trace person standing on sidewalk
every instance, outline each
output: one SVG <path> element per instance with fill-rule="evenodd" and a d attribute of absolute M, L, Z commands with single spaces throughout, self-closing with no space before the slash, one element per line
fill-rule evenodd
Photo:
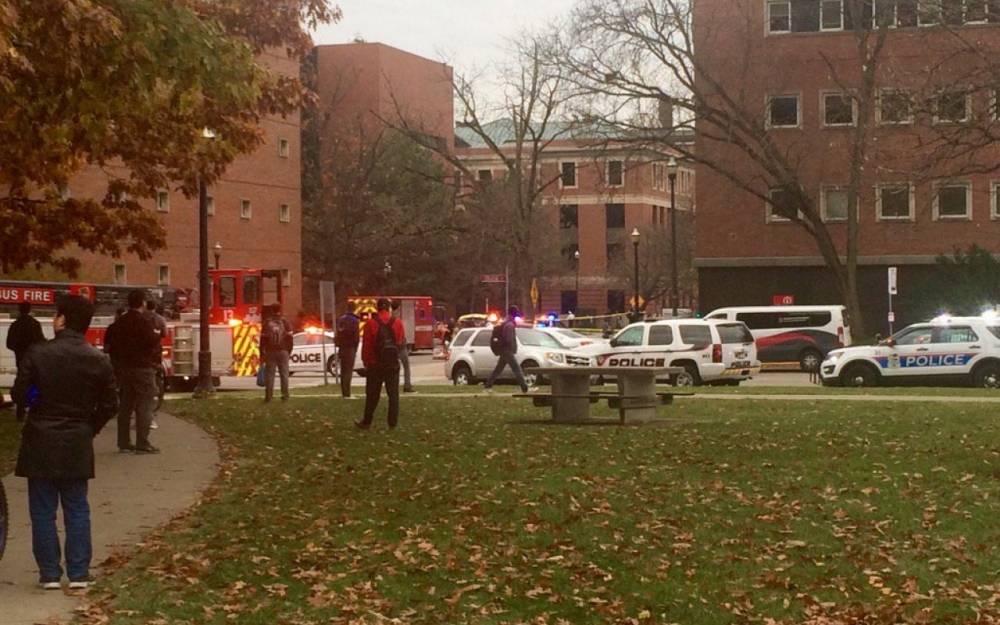
<path fill-rule="evenodd" d="M 55 340 L 32 346 L 24 356 L 15 383 L 18 395 L 29 400 L 30 406 L 22 437 L 15 475 L 27 478 L 33 552 L 39 569 L 39 584 L 43 589 L 60 590 L 63 571 L 56 516 L 61 501 L 65 526 L 65 564 L 71 590 L 89 586 L 92 552 L 88 481 L 95 477 L 93 439 L 116 413 L 118 401 L 114 373 L 108 357 L 87 343 L 85 335 L 93 316 L 93 304 L 80 296 L 69 296 L 59 302 L 53 324 L 56 334 Z"/>
<path fill-rule="evenodd" d="M 151 358 L 157 378 L 159 378 L 163 364 L 162 345 L 168 331 L 166 320 L 161 314 L 162 308 L 158 306 L 154 299 L 148 299 L 146 302 L 145 314 L 148 320 L 152 325 L 158 337 L 158 341 L 154 350 L 151 354 Z M 150 425 L 151 429 L 159 429 L 154 415 Z M 157 396 L 159 393 L 159 379 L 155 379 Z"/>
<path fill-rule="evenodd" d="M 265 402 L 270 402 L 273 397 L 275 377 L 276 372 L 280 375 L 281 395 L 282 401 L 287 401 L 289 397 L 289 357 L 293 346 L 292 331 L 290 324 L 283 318 L 279 304 L 273 304 L 269 309 L 263 322 L 260 343 L 260 347 L 266 367 L 265 382 Z"/>
<path fill-rule="evenodd" d="M 335 342 L 338 352 L 342 397 L 351 398 L 351 387 L 359 339 L 360 320 L 355 313 L 355 306 L 354 302 L 348 302 L 346 313 L 337 319 Z"/>
<path fill-rule="evenodd" d="M 403 389 L 403 393 L 414 393 L 416 392 L 412 385 L 408 345 L 405 341 L 398 346 L 399 350 L 399 359 L 402 366 L 404 384 Z M 393 316 L 402 323 L 401 318 L 401 302 L 397 300 L 393 302 L 392 306 Z"/>
<path fill-rule="evenodd" d="M 367 429 L 371 426 L 380 397 L 383 384 L 388 397 L 388 424 L 391 429 L 398 425 L 399 405 L 399 386 L 400 364 L 399 345 L 405 344 L 406 337 L 402 322 L 391 315 L 391 301 L 385 298 L 377 300 L 377 314 L 366 322 L 363 333 L 362 357 L 366 372 L 366 397 L 363 420 L 354 422 L 359 429 Z"/>
<path fill-rule="evenodd" d="M 156 393 L 155 366 L 159 361 L 159 352 L 155 364 L 152 355 L 159 344 L 159 338 L 144 311 L 145 293 L 141 290 L 132 290 L 128 296 L 129 309 L 113 324 L 114 330 L 107 350 L 115 367 L 121 395 L 117 423 L 119 451 L 140 454 L 158 453 L 159 449 L 150 444 L 149 438 Z M 135 413 L 136 431 L 136 443 L 132 445 L 130 430 L 133 411 Z"/>
<path fill-rule="evenodd" d="M 499 331 L 499 346 L 493 346 L 491 336 L 491 349 L 500 357 L 494 369 L 484 384 L 485 392 L 492 392 L 492 387 L 496 380 L 501 374 L 506 366 L 509 366 L 516 379 L 523 393 L 538 389 L 528 387 L 516 356 L 517 351 L 516 320 L 522 315 L 516 306 L 511 306 L 505 319 L 501 324 Z"/>
<path fill-rule="evenodd" d="M 40 323 L 30 314 L 31 304 L 26 302 L 19 305 L 19 315 L 9 328 L 6 343 L 6 347 L 14 353 L 16 366 L 19 371 L 24 356 L 29 348 L 36 343 L 44 342 L 45 338 Z M 16 401 L 16 418 L 19 422 L 25 419 L 27 406 L 21 401 Z"/>

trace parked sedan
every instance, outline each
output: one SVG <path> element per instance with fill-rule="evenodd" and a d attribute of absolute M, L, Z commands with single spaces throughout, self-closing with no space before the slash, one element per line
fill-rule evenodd
<path fill-rule="evenodd" d="M 549 335 L 554 338 L 562 345 L 570 349 L 574 349 L 591 345 L 608 345 L 608 340 L 598 337 L 585 335 L 569 328 L 553 327 L 538 327 L 534 329 Z"/>
<path fill-rule="evenodd" d="M 489 377 L 498 360 L 498 356 L 492 353 L 490 346 L 492 327 L 484 328 L 466 328 L 457 333 L 451 345 L 445 365 L 445 376 L 457 385 L 474 384 Z M 536 329 L 519 327 L 516 332 L 518 344 L 517 358 L 522 368 L 536 366 L 589 366 L 592 362 L 591 358 L 566 348 L 549 335 Z M 539 381 L 536 376 L 526 373 L 525 378 L 530 387 Z M 509 368 L 505 368 L 500 380 L 513 380 L 513 375 Z"/>

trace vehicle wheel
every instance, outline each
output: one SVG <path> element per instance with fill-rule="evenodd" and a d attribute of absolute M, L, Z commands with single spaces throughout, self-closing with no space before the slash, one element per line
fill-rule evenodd
<path fill-rule="evenodd" d="M 800 355 L 799 361 L 801 370 L 805 372 L 818 372 L 823 359 L 822 355 L 818 350 L 812 349 L 805 349 Z"/>
<path fill-rule="evenodd" d="M 327 361 L 327 370 L 328 374 L 335 377 L 339 377 L 339 359 L 335 356 L 330 356 Z"/>
<path fill-rule="evenodd" d="M 692 363 L 686 363 L 681 366 L 684 368 L 684 372 L 676 375 L 674 379 L 674 386 L 683 387 L 687 387 L 700 386 L 702 383 L 698 369 L 696 365 Z"/>
<path fill-rule="evenodd" d="M 993 363 L 986 363 L 976 368 L 972 373 L 973 384 L 977 387 L 995 389 L 1000 388 L 1000 365 Z"/>
<path fill-rule="evenodd" d="M 473 384 L 474 380 L 470 368 L 465 363 L 461 363 L 454 366 L 452 373 L 452 380 L 454 385 L 459 385 L 464 386 Z"/>
<path fill-rule="evenodd" d="M 9 510 L 7 502 L 6 495 L 3 485 L 0 482 L 0 559 L 2 559 L 4 554 L 8 536 L 9 526 Z"/>
<path fill-rule="evenodd" d="M 544 379 L 540 376 L 536 374 L 523 373 L 525 383 L 530 387 L 536 386 L 540 384 L 544 383 Z M 537 363 L 531 360 L 527 360 L 521 364 L 522 373 L 525 367 L 538 367 Z"/>
<path fill-rule="evenodd" d="M 841 375 L 841 381 L 843 386 L 848 387 L 873 387 L 878 385 L 878 375 L 874 369 L 870 366 L 862 363 L 858 363 L 847 366 Z"/>

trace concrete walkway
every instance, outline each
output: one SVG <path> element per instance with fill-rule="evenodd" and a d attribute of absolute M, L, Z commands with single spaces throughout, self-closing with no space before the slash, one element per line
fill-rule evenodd
<path fill-rule="evenodd" d="M 117 454 L 115 423 L 111 421 L 95 442 L 97 478 L 90 482 L 90 500 L 94 553 L 92 575 L 99 576 L 102 572 L 98 565 L 116 550 L 129 549 L 149 530 L 163 524 L 195 503 L 199 495 L 215 477 L 219 460 L 216 442 L 199 428 L 187 422 L 160 413 L 157 418 L 160 428 L 151 433 L 152 443 L 163 450 L 159 455 Z M 3 479 L 10 503 L 12 524 L 6 554 L 0 562 L 0 625 L 29 625 L 68 622 L 81 597 L 65 592 L 43 591 L 37 588 L 37 569 L 31 551 L 30 521 L 28 516 L 26 480 L 9 476 Z M 62 519 L 58 523 L 62 537 Z"/>

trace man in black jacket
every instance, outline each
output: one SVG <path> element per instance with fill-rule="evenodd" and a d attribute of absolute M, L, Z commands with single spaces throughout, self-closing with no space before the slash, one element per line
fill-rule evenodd
<path fill-rule="evenodd" d="M 63 573 L 56 519 L 57 508 L 61 500 L 66 530 L 65 563 L 71 588 L 86 588 L 89 582 L 89 568 L 92 555 L 89 505 L 87 499 L 88 480 L 95 477 L 93 439 L 117 411 L 117 395 L 112 367 L 107 357 L 87 343 L 84 337 L 93 315 L 93 306 L 83 297 L 69 296 L 60 301 L 53 324 L 56 334 L 54 341 L 33 345 L 24 356 L 15 381 L 15 395 L 28 404 L 29 412 L 23 431 L 15 475 L 28 478 L 29 509 L 32 525 L 33 552 L 39 568 L 40 584 L 45 589 L 59 589 Z"/>
<path fill-rule="evenodd" d="M 117 418 L 119 451 L 141 454 L 160 452 L 148 441 L 156 395 L 155 368 L 159 361 L 159 338 L 144 311 L 145 293 L 141 290 L 133 290 L 128 297 L 129 310 L 118 319 L 106 333 L 108 352 L 114 365 L 121 392 L 121 401 Z M 136 417 L 136 444 L 131 444 L 130 425 L 133 411 Z"/>
<path fill-rule="evenodd" d="M 5 347 L 14 352 L 16 365 L 20 369 L 22 359 L 30 346 L 45 340 L 40 323 L 30 315 L 31 303 L 21 303 L 19 307 L 19 316 L 10 326 Z M 26 407 L 23 402 L 17 402 L 16 417 L 18 421 L 23 421 L 26 413 Z"/>
<path fill-rule="evenodd" d="M 289 398 L 289 360 L 293 345 L 293 334 L 290 324 L 283 318 L 280 305 L 274 304 L 267 308 L 262 326 L 260 338 L 260 352 L 267 367 L 265 375 L 265 402 L 270 402 L 273 397 L 275 374 L 279 374 L 281 387 L 281 399 L 286 402 Z"/>
<path fill-rule="evenodd" d="M 517 320 L 522 316 L 517 306 L 510 306 L 506 320 L 502 324 L 502 338 L 499 356 L 496 366 L 484 384 L 484 390 L 488 393 L 492 392 L 493 384 L 500 375 L 505 367 L 509 366 L 523 393 L 536 389 L 527 385 L 516 356 L 517 350 L 517 336 L 516 332 Z"/>

